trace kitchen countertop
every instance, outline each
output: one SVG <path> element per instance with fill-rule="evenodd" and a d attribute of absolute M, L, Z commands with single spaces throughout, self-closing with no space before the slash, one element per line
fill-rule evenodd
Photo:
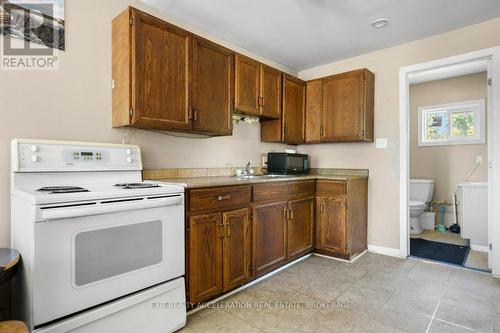
<path fill-rule="evenodd" d="M 298 175 L 296 176 L 277 177 L 273 178 L 264 176 L 256 176 L 255 178 L 245 179 L 239 179 L 235 176 L 213 176 L 201 177 L 179 178 L 168 178 L 150 179 L 154 181 L 180 184 L 188 188 L 199 188 L 223 186 L 240 185 L 274 182 L 308 180 L 341 180 L 345 181 L 350 179 L 367 178 L 369 176 L 352 175 L 354 176 L 346 175 Z"/>

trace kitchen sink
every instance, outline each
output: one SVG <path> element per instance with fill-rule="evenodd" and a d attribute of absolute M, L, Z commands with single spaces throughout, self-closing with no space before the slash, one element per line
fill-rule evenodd
<path fill-rule="evenodd" d="M 249 180 L 263 178 L 292 178 L 296 176 L 292 175 L 284 175 L 273 174 L 269 175 L 243 175 L 235 176 L 237 180 Z"/>

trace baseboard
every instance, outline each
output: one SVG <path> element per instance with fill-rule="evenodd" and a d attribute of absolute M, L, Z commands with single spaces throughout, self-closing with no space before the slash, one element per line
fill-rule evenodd
<path fill-rule="evenodd" d="M 368 251 L 370 252 L 384 255 L 389 256 L 401 258 L 405 258 L 406 257 L 402 256 L 399 249 L 391 248 L 368 244 Z"/>
<path fill-rule="evenodd" d="M 471 244 L 470 245 L 471 250 L 482 252 L 488 253 L 489 251 L 489 250 L 488 246 L 484 246 Z"/>

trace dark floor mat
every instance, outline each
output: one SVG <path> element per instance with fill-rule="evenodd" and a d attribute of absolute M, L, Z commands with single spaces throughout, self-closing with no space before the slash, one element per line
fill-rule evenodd
<path fill-rule="evenodd" d="M 418 257 L 452 264 L 459 265 L 464 265 L 470 249 L 468 246 L 462 246 L 438 242 L 430 241 L 424 239 L 414 238 L 410 238 L 410 255 Z"/>

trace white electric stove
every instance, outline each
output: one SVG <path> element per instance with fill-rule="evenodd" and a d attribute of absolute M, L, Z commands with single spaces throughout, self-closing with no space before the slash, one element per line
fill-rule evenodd
<path fill-rule="evenodd" d="M 16 293 L 20 295 L 13 307 L 21 310 L 20 317 L 36 332 L 172 332 L 184 326 L 186 320 L 184 276 L 184 187 L 174 184 L 143 182 L 140 147 L 133 145 L 104 144 L 32 140 L 12 140 L 11 219 L 12 247 L 20 251 L 23 263 Z"/>

